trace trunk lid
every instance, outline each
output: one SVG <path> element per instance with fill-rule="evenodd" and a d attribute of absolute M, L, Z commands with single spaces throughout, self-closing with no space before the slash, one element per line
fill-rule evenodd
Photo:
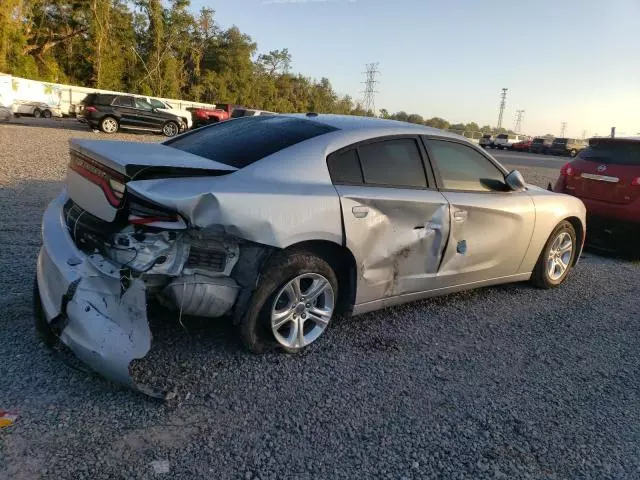
<path fill-rule="evenodd" d="M 161 144 L 96 140 L 70 140 L 70 160 L 67 176 L 67 189 L 73 202 L 94 216 L 109 222 L 114 221 L 117 215 L 125 206 L 126 185 L 129 181 L 162 178 L 217 176 L 233 173 L 237 168 Z"/>
<path fill-rule="evenodd" d="M 640 187 L 637 183 L 640 176 L 640 141 L 627 141 L 615 139 L 593 139 L 587 149 L 580 153 L 578 157 L 570 164 L 573 170 L 572 175 L 567 178 L 567 188 L 574 195 L 581 198 L 590 199 L 616 204 L 628 204 L 640 197 Z"/>

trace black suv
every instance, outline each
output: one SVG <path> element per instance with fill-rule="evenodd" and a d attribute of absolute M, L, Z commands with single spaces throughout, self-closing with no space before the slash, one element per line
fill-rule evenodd
<path fill-rule="evenodd" d="M 169 137 L 173 137 L 186 128 L 186 126 L 180 117 L 172 114 L 158 111 L 146 100 L 129 95 L 101 94 L 88 94 L 80 104 L 77 116 L 78 120 L 87 123 L 92 129 L 99 129 L 106 133 L 114 133 L 121 129 L 139 130 L 160 132 Z"/>
<path fill-rule="evenodd" d="M 552 146 L 553 138 L 538 137 L 533 139 L 529 149 L 530 153 L 537 153 L 548 154 L 548 149 Z"/>

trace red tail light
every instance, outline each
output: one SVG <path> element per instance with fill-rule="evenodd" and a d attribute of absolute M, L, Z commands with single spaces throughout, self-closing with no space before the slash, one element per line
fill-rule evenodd
<path fill-rule="evenodd" d="M 85 113 L 86 112 L 97 112 L 97 108 L 92 106 L 88 106 L 84 108 Z"/>
<path fill-rule="evenodd" d="M 560 170 L 560 174 L 563 176 L 573 176 L 574 174 L 574 170 L 570 163 L 566 163 Z"/>
<path fill-rule="evenodd" d="M 70 155 L 69 169 L 74 171 L 91 182 L 99 186 L 110 204 L 114 207 L 118 207 L 120 204 L 124 195 L 126 181 L 125 176 L 108 168 L 101 164 L 89 158 L 72 151 Z"/>
<path fill-rule="evenodd" d="M 636 186 L 640 186 L 640 177 L 637 177 L 632 180 L 631 185 Z"/>

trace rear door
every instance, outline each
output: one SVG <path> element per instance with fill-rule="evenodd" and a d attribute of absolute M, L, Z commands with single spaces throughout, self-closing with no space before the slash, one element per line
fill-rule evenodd
<path fill-rule="evenodd" d="M 617 139 L 593 139 L 589 147 L 581 152 L 571 163 L 572 175 L 566 178 L 566 188 L 571 194 L 581 198 L 597 200 L 610 203 L 621 204 L 628 204 L 640 197 L 640 141 Z"/>
<path fill-rule="evenodd" d="M 133 97 L 129 96 L 118 96 L 113 100 L 112 105 L 114 107 L 114 111 L 120 116 L 119 121 L 121 126 L 126 127 L 135 127 L 139 126 L 134 105 Z"/>
<path fill-rule="evenodd" d="M 432 138 L 424 138 L 441 192 L 450 204 L 451 220 L 450 234 L 438 276 L 439 288 L 498 278 L 516 274 L 528 248 L 535 222 L 535 210 L 533 201 L 527 191 L 518 192 L 509 190 L 504 183 L 505 172 L 488 156 L 481 150 L 461 142 Z"/>
<path fill-rule="evenodd" d="M 403 294 L 428 290 L 432 288 L 449 230 L 449 205 L 443 195 L 435 189 L 432 173 L 425 169 L 424 148 L 417 136 L 381 137 L 332 153 L 327 160 L 332 179 L 340 197 L 347 245 L 354 255 L 358 266 L 359 274 L 356 303 L 359 304 Z"/>

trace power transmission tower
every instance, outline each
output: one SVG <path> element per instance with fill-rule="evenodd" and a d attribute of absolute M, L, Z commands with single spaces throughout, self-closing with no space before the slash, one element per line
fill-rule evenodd
<path fill-rule="evenodd" d="M 379 72 L 378 67 L 379 63 L 374 63 L 366 64 L 365 78 L 365 82 L 361 82 L 365 85 L 365 89 L 363 93 L 363 107 L 367 112 L 369 111 L 373 112 L 374 117 L 376 115 L 375 104 L 375 94 L 379 92 L 375 91 L 375 86 L 378 82 L 375 77 Z"/>
<path fill-rule="evenodd" d="M 582 138 L 583 140 L 586 139 L 587 133 L 586 129 L 585 131 L 584 129 L 582 132 Z"/>
<path fill-rule="evenodd" d="M 561 125 L 561 131 L 560 136 L 562 139 L 565 135 L 567 124 L 567 122 L 562 122 Z"/>
<path fill-rule="evenodd" d="M 506 88 L 502 88 L 501 99 L 499 110 L 499 114 L 498 118 L 497 127 L 498 129 L 502 127 L 502 124 L 503 114 L 506 104 L 506 97 L 508 89 Z"/>
<path fill-rule="evenodd" d="M 522 124 L 523 122 L 523 118 L 525 111 L 526 110 L 518 110 L 517 109 L 516 114 L 515 133 L 521 133 Z"/>

